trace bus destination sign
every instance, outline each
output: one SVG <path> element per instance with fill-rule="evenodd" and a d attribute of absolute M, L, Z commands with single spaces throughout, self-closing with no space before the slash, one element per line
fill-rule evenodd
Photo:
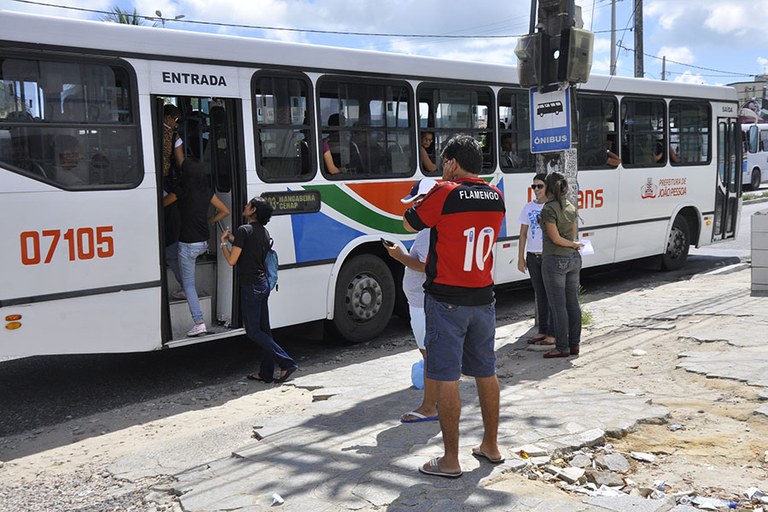
<path fill-rule="evenodd" d="M 320 211 L 320 191 L 303 190 L 299 191 L 266 192 L 260 195 L 270 203 L 274 210 L 273 215 L 280 215 L 302 213 L 314 213 Z"/>

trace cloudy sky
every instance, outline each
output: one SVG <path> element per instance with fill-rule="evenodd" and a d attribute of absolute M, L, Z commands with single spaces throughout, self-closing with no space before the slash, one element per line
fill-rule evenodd
<path fill-rule="evenodd" d="M 136 0 L 39 0 L 41 4 L 107 11 L 116 6 L 151 17 L 159 10 L 167 20 L 183 14 L 183 21 L 166 21 L 166 28 L 227 33 L 284 40 L 469 60 L 515 64 L 514 51 L 516 36 L 529 32 L 530 4 L 529 0 L 473 0 L 468 2 L 428 0 Z M 662 79 L 662 55 L 667 59 L 667 79 L 716 84 L 753 80 L 755 75 L 768 72 L 768 31 L 764 30 L 763 16 L 768 10 L 768 0 L 643 0 L 645 77 L 652 79 Z M 593 72 L 608 74 L 610 61 L 611 0 L 575 0 L 582 8 L 584 27 L 596 33 Z M 634 77 L 634 22 L 635 0 L 616 0 L 617 75 Z M 40 13 L 63 17 L 99 19 L 101 14 L 74 9 L 65 9 L 12 0 L 0 0 L 0 9 Z M 262 27 L 299 29 L 295 31 L 199 25 L 193 21 L 201 21 Z M 312 33 L 305 30 L 375 33 L 385 36 Z M 439 36 L 463 36 L 457 39 Z"/>

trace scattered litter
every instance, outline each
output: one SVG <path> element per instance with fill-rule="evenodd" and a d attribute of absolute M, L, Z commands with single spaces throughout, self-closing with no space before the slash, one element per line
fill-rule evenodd
<path fill-rule="evenodd" d="M 683 425 L 679 424 L 671 424 L 673 425 L 669 425 L 668 429 L 671 431 L 676 431 L 681 430 L 685 428 Z"/>
<path fill-rule="evenodd" d="M 278 494 L 273 492 L 272 497 L 272 506 L 281 505 L 284 503 L 284 499 Z"/>
<path fill-rule="evenodd" d="M 632 356 L 641 357 L 639 356 L 644 356 L 648 353 L 644 350 L 640 349 L 634 349 L 631 353 Z"/>
<path fill-rule="evenodd" d="M 644 462 L 657 462 L 657 455 L 641 452 L 617 452 L 610 444 L 600 446 L 584 447 L 570 454 L 557 451 L 548 453 L 541 447 L 534 445 L 517 446 L 512 450 L 513 456 L 506 461 L 509 468 L 530 480 L 548 483 L 568 492 L 589 496 L 583 503 L 592 503 L 596 499 L 603 503 L 617 499 L 623 505 L 641 506 L 641 500 L 651 500 L 671 506 L 677 505 L 682 510 L 712 510 L 737 509 L 741 512 L 768 512 L 768 494 L 757 487 L 751 487 L 742 492 L 739 499 L 737 494 L 722 494 L 712 497 L 699 494 L 699 490 L 691 489 L 687 490 L 677 489 L 665 480 L 659 479 L 652 482 L 635 482 L 627 475 L 632 469 L 629 458 Z"/>
<path fill-rule="evenodd" d="M 654 455 L 646 453 L 640 452 L 630 452 L 630 455 L 633 459 L 638 460 L 644 462 L 654 462 L 656 458 Z"/>
<path fill-rule="evenodd" d="M 728 508 L 733 509 L 737 507 L 738 503 L 730 501 L 714 498 L 703 497 L 697 496 L 691 500 L 691 503 L 701 509 L 706 510 L 716 510 L 719 508 Z"/>

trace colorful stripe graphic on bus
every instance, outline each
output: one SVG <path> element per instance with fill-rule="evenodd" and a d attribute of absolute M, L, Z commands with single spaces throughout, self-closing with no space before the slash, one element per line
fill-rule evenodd
<path fill-rule="evenodd" d="M 304 190 L 312 190 L 320 192 L 322 205 L 320 213 L 291 215 L 296 259 L 297 263 L 330 259 L 335 259 L 351 240 L 369 234 L 389 233 L 402 238 L 413 236 L 403 228 L 402 218 L 407 206 L 398 200 L 407 194 L 414 181 L 316 185 L 303 185 Z M 506 237 L 506 227 L 503 225 L 500 237 Z M 497 185 L 503 193 L 503 179 Z"/>

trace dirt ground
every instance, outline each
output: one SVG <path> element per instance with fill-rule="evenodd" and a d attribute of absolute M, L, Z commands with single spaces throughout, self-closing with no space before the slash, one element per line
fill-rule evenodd
<path fill-rule="evenodd" d="M 642 452 L 654 454 L 657 459 L 651 463 L 631 461 L 632 471 L 627 476 L 641 487 L 655 488 L 654 482 L 665 481 L 668 493 L 694 490 L 704 496 L 736 498 L 749 487 L 761 487 L 765 492 L 768 476 L 768 418 L 753 413 L 759 405 L 758 396 L 761 389 L 736 381 L 706 377 L 677 368 L 678 354 L 688 351 L 724 351 L 725 342 L 699 343 L 685 336 L 686 328 L 694 324 L 700 329 L 709 323 L 713 325 L 729 321 L 722 317 L 696 316 L 677 318 L 674 331 L 660 335 L 660 330 L 630 329 L 593 338 L 574 367 L 566 374 L 557 375 L 543 383 L 542 387 L 596 389 L 647 397 L 650 403 L 668 408 L 670 413 L 666 423 L 641 425 L 637 430 L 622 438 L 609 440 L 615 450 L 623 453 Z M 633 350 L 643 350 L 645 355 L 631 356 Z M 593 342 L 597 350 L 588 350 Z"/>

